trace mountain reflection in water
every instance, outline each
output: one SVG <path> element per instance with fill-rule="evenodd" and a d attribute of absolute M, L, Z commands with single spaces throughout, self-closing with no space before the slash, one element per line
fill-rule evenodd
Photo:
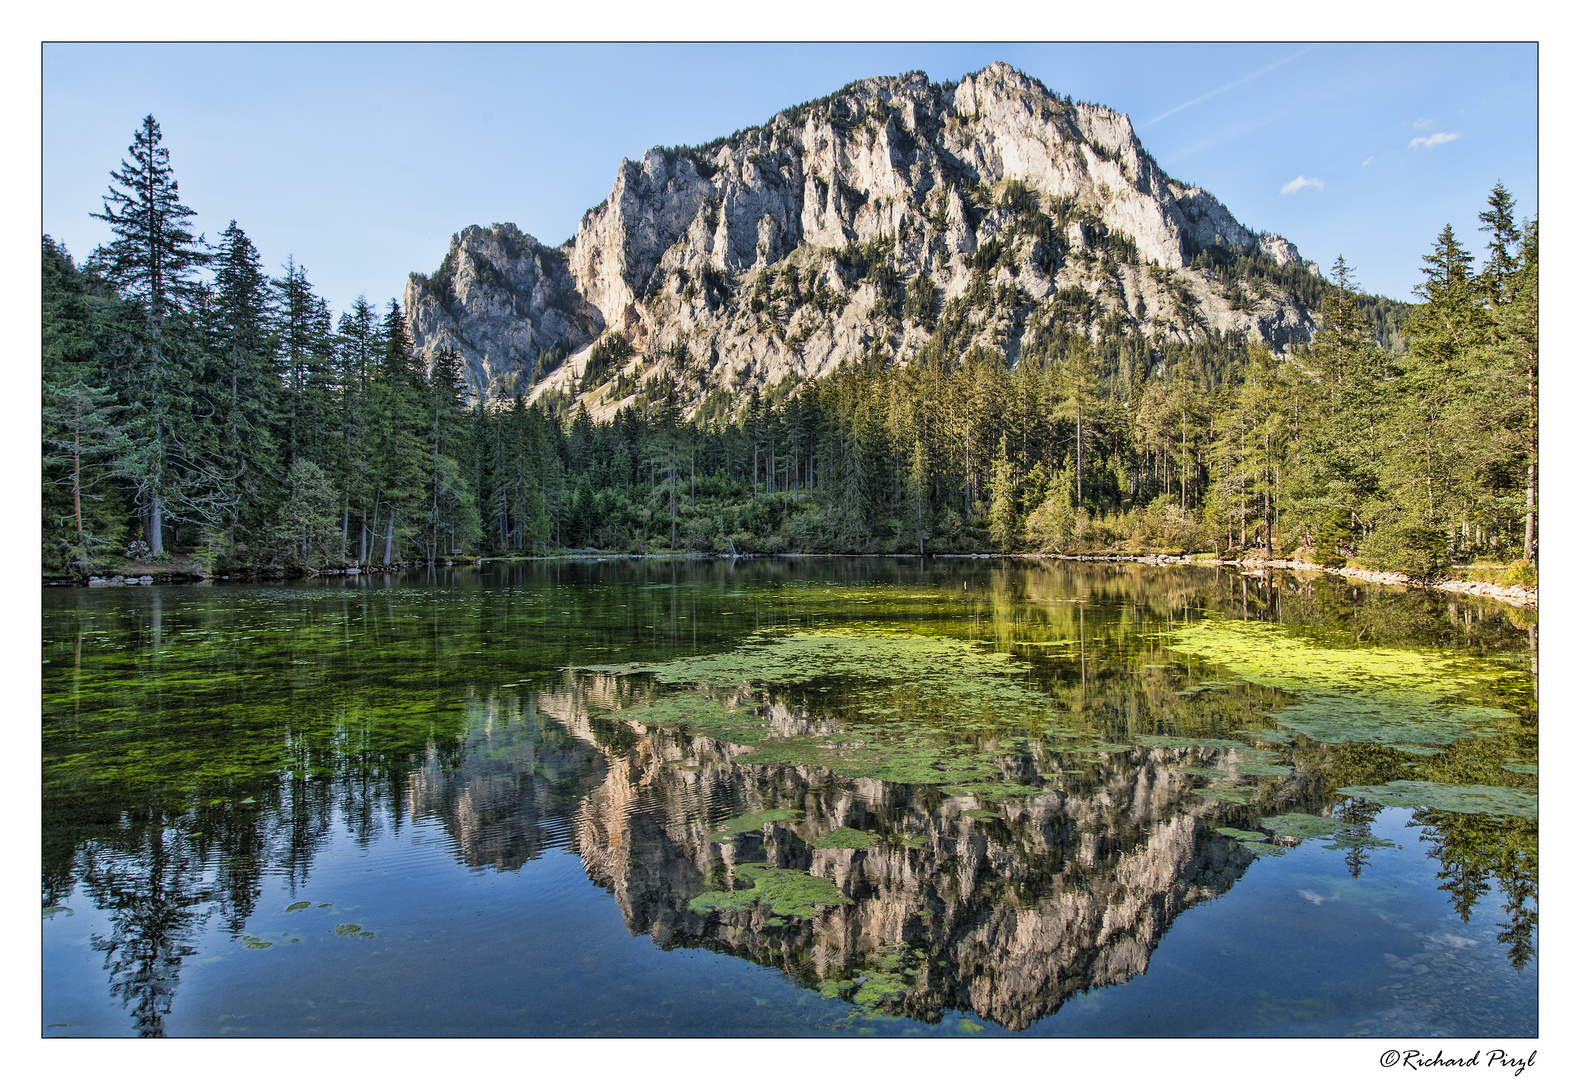
<path fill-rule="evenodd" d="M 1254 858 L 1241 844 L 1212 833 L 1195 812 L 1187 752 L 1156 749 L 1109 755 L 1091 768 L 1081 794 L 1052 788 L 993 802 L 989 817 L 970 795 L 949 797 L 871 778 L 842 778 L 825 769 L 737 764 L 741 748 L 722 740 L 654 731 L 612 759 L 603 783 L 592 791 L 576 816 L 578 849 L 592 879 L 615 894 L 631 932 L 651 935 L 658 945 L 712 947 L 783 969 L 799 982 L 860 993 L 859 983 L 880 976 L 887 989 L 872 1002 L 932 1022 L 949 1009 L 968 1009 L 1015 1031 L 1052 1012 L 1072 993 L 1139 975 L 1170 921 L 1184 908 L 1225 891 Z M 744 910 L 695 911 L 689 902 L 706 892 L 738 886 L 736 867 L 761 862 L 831 880 L 852 903 L 822 905 L 811 918 L 778 918 L 766 903 Z M 796 814 L 722 840 L 710 838 L 714 824 L 687 811 L 699 805 Z M 600 696 L 594 686 L 543 698 L 540 706 L 576 734 L 591 733 L 585 700 Z M 815 846 L 816 839 L 840 829 L 864 831 L 880 839 L 861 849 Z M 1005 755 L 1006 773 L 1035 766 L 1036 753 Z"/>
<path fill-rule="evenodd" d="M 301 939 L 263 931 L 254 918 L 262 894 L 283 881 L 295 896 L 339 835 L 370 851 L 383 838 L 439 827 L 446 859 L 484 873 L 513 873 L 555 851 L 574 850 L 589 881 L 613 895 L 626 928 L 664 950 L 706 948 L 773 969 L 856 1017 L 903 1016 L 930 1023 L 965 1012 L 1018 1032 L 1057 1012 L 1074 994 L 1136 980 L 1182 912 L 1232 891 L 1253 864 L 1316 836 L 1357 880 L 1390 841 L 1371 834 L 1381 803 L 1341 791 L 1427 781 L 1468 793 L 1534 790 L 1534 692 L 1501 676 L 1494 696 L 1459 695 L 1480 711 L 1434 746 L 1318 739 L 1277 719 L 1303 697 L 1170 652 L 1171 632 L 1204 608 L 1303 629 L 1318 643 L 1345 640 L 1518 640 L 1535 628 L 1501 625 L 1495 608 L 1256 582 L 1172 576 L 1139 590 L 1132 575 L 1082 578 L 1086 603 L 1064 603 L 1032 573 L 967 576 L 976 642 L 957 655 L 942 646 L 905 663 L 954 665 L 963 672 L 952 690 L 876 678 L 731 675 L 731 656 L 757 663 L 822 656 L 829 619 L 776 616 L 768 637 L 735 636 L 747 652 L 689 650 L 713 659 L 716 681 L 685 677 L 683 640 L 642 668 L 558 664 L 527 678 L 467 670 L 468 639 L 453 646 L 462 700 L 423 711 L 420 728 L 381 730 L 369 699 L 390 693 L 400 667 L 373 671 L 359 688 L 303 698 L 260 745 L 288 764 L 191 781 L 99 768 L 80 717 L 92 694 L 63 688 L 64 669 L 47 670 L 46 719 L 80 734 L 46 764 L 43 900 L 46 918 L 69 919 L 85 897 L 100 916 L 89 943 L 138 1034 L 161 1035 L 183 976 L 218 935 L 260 955 Z M 1491 815 L 1450 804 L 1412 814 L 1437 865 L 1440 899 L 1467 923 L 1489 895 L 1505 910 L 1497 939 L 1513 972 L 1535 962 L 1536 821 L 1518 809 Z M 878 651 L 892 651 L 889 633 L 936 633 L 959 616 L 927 610 L 895 626 L 861 611 L 851 624 Z M 157 649 L 174 650 L 191 630 L 166 609 L 141 626 Z M 178 696 L 162 683 L 141 703 L 181 731 Z M 388 633 L 404 629 L 400 608 L 367 593 L 368 617 Z M 228 732 L 222 741 L 244 760 L 254 747 Z M 226 705 L 247 716 L 250 688 Z M 194 699 L 191 716 L 211 714 L 215 703 Z M 133 761 L 166 752 L 138 744 Z"/>

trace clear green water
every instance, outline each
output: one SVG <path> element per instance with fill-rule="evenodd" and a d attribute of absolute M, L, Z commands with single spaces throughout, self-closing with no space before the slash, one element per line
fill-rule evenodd
<path fill-rule="evenodd" d="M 45 591 L 43 617 L 43 1033 L 55 1035 L 604 1035 L 1536 1036 L 1537 725 L 1529 618 L 1494 604 L 1198 569 L 979 561 L 829 560 L 542 562 L 356 582 Z"/>

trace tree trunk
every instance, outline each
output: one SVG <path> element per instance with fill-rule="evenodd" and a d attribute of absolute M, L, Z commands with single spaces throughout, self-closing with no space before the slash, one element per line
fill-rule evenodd
<path fill-rule="evenodd" d="M 1536 416 L 1535 371 L 1533 366 L 1528 366 L 1528 413 L 1529 419 L 1527 431 L 1528 455 L 1525 526 L 1523 557 L 1528 560 L 1532 558 L 1535 547 L 1535 501 L 1534 496 L 1537 454 L 1536 433 Z"/>
<path fill-rule="evenodd" d="M 149 545 L 153 556 L 157 556 L 162 554 L 164 550 L 163 541 L 163 501 L 156 493 L 152 500 L 149 530 L 150 534 Z"/>
<path fill-rule="evenodd" d="M 1076 454 L 1076 483 L 1077 507 L 1084 505 L 1083 481 L 1084 463 L 1084 444 L 1083 419 L 1081 411 L 1077 409 Z"/>
<path fill-rule="evenodd" d="M 77 516 L 77 546 L 82 544 L 82 397 L 78 396 L 76 410 L 76 422 L 71 430 L 71 505 Z"/>

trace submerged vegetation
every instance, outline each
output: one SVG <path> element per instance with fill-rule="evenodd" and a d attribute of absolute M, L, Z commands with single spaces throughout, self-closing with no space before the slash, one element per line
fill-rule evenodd
<path fill-rule="evenodd" d="M 913 565 L 884 562 L 538 564 L 494 569 L 488 586 L 459 569 L 429 586 L 55 591 L 46 602 L 44 660 L 44 906 L 47 918 L 132 897 L 153 921 L 121 920 L 101 940 L 139 1025 L 157 1034 L 181 978 L 180 955 L 310 958 L 309 941 L 408 950 L 411 913 L 327 903 L 333 877 L 300 894 L 271 891 L 271 873 L 300 882 L 342 837 L 369 850 L 408 821 L 443 831 L 452 857 L 474 871 L 518 869 L 574 835 L 586 875 L 619 899 L 631 930 L 667 943 L 726 951 L 785 971 L 843 1026 L 966 1014 L 1018 1029 L 1049 1015 L 1117 956 L 1145 956 L 1188 898 L 1218 895 L 1253 865 L 1311 865 L 1272 857 L 1300 848 L 1334 861 L 1333 874 L 1400 902 L 1386 854 L 1430 850 L 1444 889 L 1414 901 L 1473 929 L 1497 911 L 1509 971 L 1534 961 L 1537 762 L 1525 634 L 1488 605 L 1423 596 L 1390 598 L 1391 622 L 1349 589 L 1180 567 Z M 1004 952 L 992 936 L 1047 909 L 1060 911 L 1064 951 Z M 1366 686 L 1385 692 L 1377 716 L 1355 709 L 1325 735 L 1301 716 L 1313 699 L 1357 700 Z M 1438 729 L 1457 708 L 1480 708 L 1479 720 Z M 1154 909 L 1161 921 L 1131 929 L 1123 920 Z M 1323 904 L 1342 890 L 1330 882 L 1309 886 Z M 1005 978 L 1033 989 L 999 998 Z M 1133 891 L 1157 874 L 1160 893 Z M 868 927 L 847 946 L 844 927 Z"/>

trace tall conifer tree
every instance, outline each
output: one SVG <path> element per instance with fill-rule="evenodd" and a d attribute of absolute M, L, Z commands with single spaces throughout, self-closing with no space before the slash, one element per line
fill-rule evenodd
<path fill-rule="evenodd" d="M 120 386 L 131 388 L 141 451 L 137 480 L 139 500 L 146 514 L 148 542 L 154 555 L 164 552 L 165 513 L 173 507 L 181 516 L 214 517 L 213 492 L 188 491 L 182 480 L 202 479 L 208 471 L 195 455 L 182 453 L 184 424 L 178 414 L 191 389 L 193 356 L 183 321 L 199 293 L 195 273 L 208 259 L 201 237 L 194 236 L 189 225 L 194 212 L 182 203 L 158 122 L 148 114 L 134 134 L 134 139 L 104 198 L 103 213 L 91 215 L 109 224 L 114 239 L 93 259 L 124 298 L 139 306 L 141 318 L 127 370 L 118 372 Z"/>

